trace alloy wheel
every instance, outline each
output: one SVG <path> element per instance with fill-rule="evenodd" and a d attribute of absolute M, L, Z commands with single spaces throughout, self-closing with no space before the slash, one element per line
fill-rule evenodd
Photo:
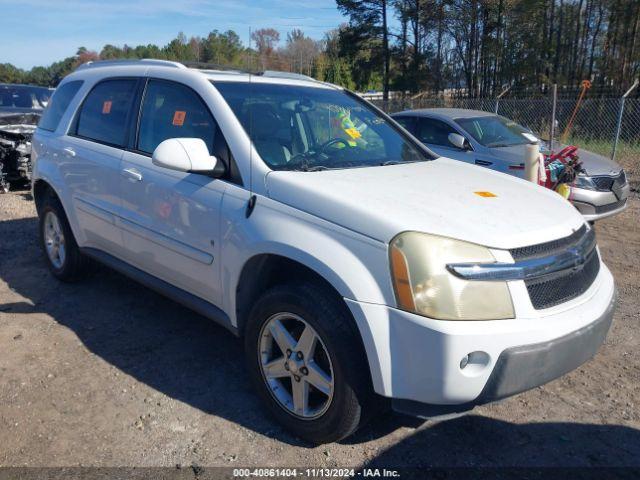
<path fill-rule="evenodd" d="M 263 326 L 258 347 L 262 376 L 271 394 L 278 404 L 289 413 L 301 419 L 310 420 L 317 418 L 324 414 L 330 406 L 334 392 L 334 374 L 329 354 L 320 337 L 310 324 L 296 314 L 283 312 L 271 316 Z"/>
<path fill-rule="evenodd" d="M 60 269 L 64 264 L 66 257 L 66 248 L 64 234 L 59 220 L 55 213 L 51 211 L 48 211 L 45 216 L 44 223 L 44 238 L 46 251 L 49 259 L 56 269 Z"/>

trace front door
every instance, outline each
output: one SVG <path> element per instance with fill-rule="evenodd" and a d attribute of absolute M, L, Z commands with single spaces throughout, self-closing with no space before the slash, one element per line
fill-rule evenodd
<path fill-rule="evenodd" d="M 142 270 L 215 304 L 220 302 L 220 270 L 219 266 L 220 210 L 223 194 L 227 185 L 225 181 L 201 174 L 179 172 L 156 166 L 152 162 L 151 156 L 158 144 L 169 138 L 202 138 L 212 153 L 217 130 L 213 116 L 199 96 L 187 86 L 174 82 L 151 79 L 147 84 L 141 109 L 138 137 L 132 150 L 125 152 L 121 167 L 122 214 L 120 219 L 128 261 Z"/>
<path fill-rule="evenodd" d="M 451 133 L 459 134 L 459 132 L 445 122 L 431 118 L 425 117 L 418 117 L 416 124 L 416 131 L 415 135 L 418 139 L 432 150 L 439 155 L 457 160 L 460 160 L 469 163 L 475 163 L 475 156 L 473 151 L 460 149 L 455 146 L 449 141 L 448 136 Z"/>

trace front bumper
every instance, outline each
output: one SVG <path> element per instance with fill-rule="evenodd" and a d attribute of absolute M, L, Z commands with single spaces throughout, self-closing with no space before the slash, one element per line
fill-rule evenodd
<path fill-rule="evenodd" d="M 604 339 L 611 323 L 615 304 L 613 277 L 603 264 L 599 275 L 589 290 L 575 300 L 529 315 L 510 320 L 480 321 L 438 321 L 384 306 L 360 303 L 347 300 L 362 335 L 376 392 L 392 399 L 395 409 L 420 416 L 433 416 L 467 410 L 475 405 L 503 398 L 543 384 L 572 370 L 593 356 Z M 460 361 L 469 358 L 466 366 Z"/>
<path fill-rule="evenodd" d="M 474 401 L 463 404 L 446 406 L 426 404 L 410 400 L 394 399 L 392 403 L 394 411 L 425 418 L 467 411 L 478 405 L 489 403 L 520 393 L 544 384 L 574 370 L 594 356 L 605 339 L 613 320 L 615 304 L 613 299 L 608 309 L 594 322 L 576 331 L 557 339 L 541 343 L 510 348 L 502 352 L 499 357 L 489 379 L 480 395 Z"/>
<path fill-rule="evenodd" d="M 617 194 L 612 191 L 596 191 L 578 188 L 573 188 L 573 194 L 572 203 L 584 217 L 586 221 L 596 221 L 618 214 L 626 209 L 631 186 L 627 182 Z"/>

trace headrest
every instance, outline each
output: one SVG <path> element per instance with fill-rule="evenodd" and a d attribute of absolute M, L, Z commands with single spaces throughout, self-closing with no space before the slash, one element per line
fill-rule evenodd
<path fill-rule="evenodd" d="M 246 113 L 246 126 L 252 129 L 252 136 L 259 138 L 271 137 L 280 129 L 281 123 L 281 119 L 272 105 L 265 103 L 257 103 L 248 106 Z"/>

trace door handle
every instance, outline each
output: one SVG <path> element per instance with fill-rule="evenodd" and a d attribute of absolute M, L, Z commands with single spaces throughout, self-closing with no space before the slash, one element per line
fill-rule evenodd
<path fill-rule="evenodd" d="M 476 165 L 485 166 L 489 166 L 493 164 L 493 162 L 484 160 L 476 159 L 475 162 Z"/>
<path fill-rule="evenodd" d="M 127 178 L 131 180 L 140 182 L 143 178 L 142 174 L 138 171 L 132 168 L 128 169 L 124 169 L 122 172 L 122 175 Z"/>
<path fill-rule="evenodd" d="M 66 153 L 65 154 L 71 157 L 75 157 L 76 155 L 76 153 L 74 149 L 70 147 L 66 147 L 62 150 Z"/>

